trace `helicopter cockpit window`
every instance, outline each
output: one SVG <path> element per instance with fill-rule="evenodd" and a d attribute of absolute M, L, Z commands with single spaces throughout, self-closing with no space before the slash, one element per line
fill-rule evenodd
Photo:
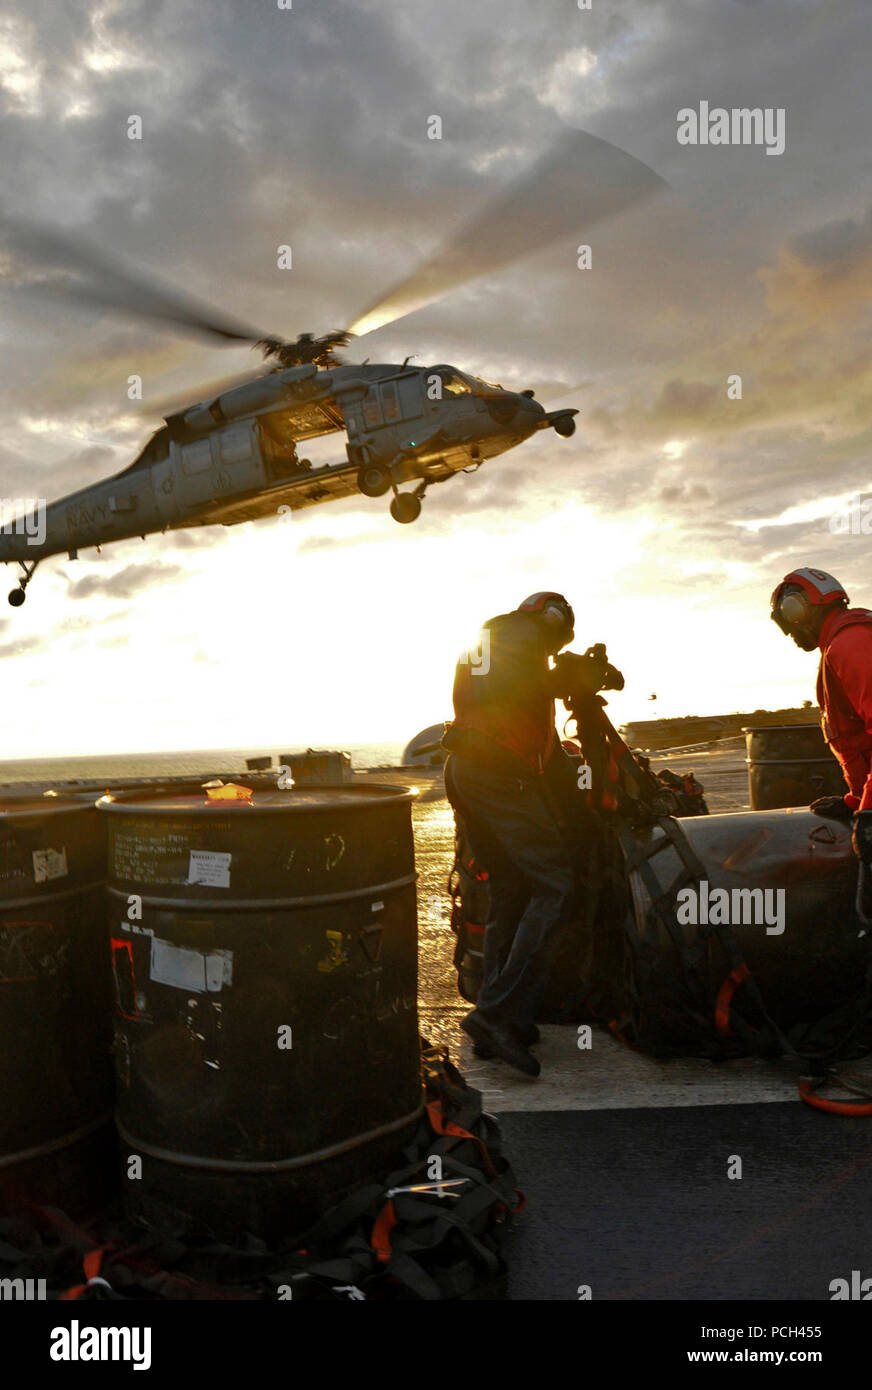
<path fill-rule="evenodd" d="M 439 374 L 442 380 L 442 387 L 443 395 L 460 395 L 471 394 L 473 387 L 459 373 L 442 370 Z"/>

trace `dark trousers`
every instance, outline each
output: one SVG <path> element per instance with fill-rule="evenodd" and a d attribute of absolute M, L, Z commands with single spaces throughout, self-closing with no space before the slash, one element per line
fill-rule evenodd
<path fill-rule="evenodd" d="M 448 800 L 463 820 L 474 855 L 489 874 L 490 912 L 484 939 L 483 980 L 476 1007 L 486 1020 L 524 1030 L 534 1024 L 547 982 L 550 951 L 556 929 L 569 917 L 574 891 L 573 863 L 560 829 L 538 789 L 535 773 L 523 778 L 484 766 L 453 753 L 445 765 L 445 783 Z"/>

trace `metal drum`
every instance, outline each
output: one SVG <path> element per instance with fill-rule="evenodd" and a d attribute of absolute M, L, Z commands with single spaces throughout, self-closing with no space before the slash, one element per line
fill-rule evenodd
<path fill-rule="evenodd" d="M 819 724 L 751 727 L 744 729 L 749 782 L 749 801 L 753 811 L 794 806 L 806 806 L 819 797 L 827 795 L 842 795 L 847 789 L 839 763 L 829 750 Z"/>
<path fill-rule="evenodd" d="M 32 1204 L 51 1204 L 75 1213 L 106 1197 L 111 1183 L 117 1183 L 117 1147 L 112 1125 L 111 1004 L 110 977 L 105 953 L 104 856 L 102 828 L 96 811 L 70 798 L 7 794 L 0 797 L 0 1212 L 24 1211 Z"/>
<path fill-rule="evenodd" d="M 865 973 L 866 949 L 854 908 L 858 865 L 851 848 L 851 826 L 822 818 L 806 810 L 783 810 L 724 814 L 681 820 L 681 829 L 707 871 L 708 892 L 723 887 L 731 892 L 730 925 L 746 962 L 756 980 L 770 1014 L 783 1027 L 821 1016 L 854 997 Z M 651 899 L 638 870 L 629 875 L 637 927 L 645 943 L 671 955 L 672 948 L 662 925 L 649 923 L 647 914 Z M 733 898 L 734 889 L 783 890 L 783 897 L 755 900 L 774 917 L 779 900 L 783 906 L 783 931 L 778 932 L 776 921 L 770 931 L 752 900 Z M 677 880 L 681 867 L 676 851 L 670 846 L 648 857 L 657 880 L 664 889 Z M 721 951 L 711 960 L 711 987 L 716 994 L 725 974 Z M 661 827 L 656 827 L 637 837 L 652 850 L 666 841 Z M 689 944 L 697 935 L 697 927 L 688 923 L 684 928 Z"/>
<path fill-rule="evenodd" d="M 422 1113 L 417 1018 L 417 923 L 410 791 L 392 787 L 259 789 L 254 779 L 242 779 L 253 790 L 249 800 L 214 800 L 199 787 L 148 795 L 131 792 L 97 804 L 107 826 L 111 945 L 116 1001 L 116 1055 L 125 1198 L 128 1215 L 149 1226 L 234 1239 L 246 1231 L 274 1241 L 300 1230 L 343 1192 L 391 1167 Z"/>
<path fill-rule="evenodd" d="M 222 782 L 234 781 L 242 775 L 247 785 L 268 787 L 275 786 L 277 769 L 273 769 L 271 774 L 251 771 L 243 774 L 206 774 L 195 777 L 188 774 L 95 781 L 83 786 L 70 783 L 58 783 L 56 790 L 57 794 L 83 803 L 94 804 L 105 797 L 113 798 L 124 793 L 134 793 L 141 797 L 150 797 L 173 790 L 198 792 L 207 785 L 214 786 Z"/>

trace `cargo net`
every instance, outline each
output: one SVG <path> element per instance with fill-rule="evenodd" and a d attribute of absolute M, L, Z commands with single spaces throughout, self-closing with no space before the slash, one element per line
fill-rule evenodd
<path fill-rule="evenodd" d="M 640 840 L 628 824 L 613 816 L 611 824 L 600 824 L 576 862 L 576 913 L 556 932 L 548 983 L 538 1021 L 548 1023 L 594 1023 L 606 1028 L 630 1047 L 656 1057 L 697 1056 L 719 1061 L 751 1054 L 784 1057 L 823 1077 L 835 1063 L 861 1057 L 872 1047 L 872 971 L 841 1007 L 820 1017 L 810 1001 L 803 1021 L 783 1030 L 769 1010 L 728 925 L 697 926 L 691 936 L 676 918 L 676 894 L 681 883 L 671 882 L 665 892 L 654 876 L 649 855 L 651 839 Z M 483 944 L 489 909 L 488 873 L 474 856 L 462 818 L 455 813 L 455 859 L 449 882 L 459 993 L 472 1004 L 477 999 L 482 977 Z M 676 819 L 661 816 L 651 823 L 662 832 L 654 844 L 676 851 L 685 869 L 685 885 L 705 875 Z M 830 998 L 836 990 L 819 973 L 831 968 L 836 980 L 842 967 L 821 961 L 815 983 Z M 631 877 L 649 889 L 641 910 L 631 897 Z"/>
<path fill-rule="evenodd" d="M 851 981 L 844 1006 L 822 1016 L 811 995 L 803 1020 L 784 1030 L 771 1013 L 728 925 L 701 925 L 689 933 L 676 916 L 676 895 L 683 885 L 698 885 L 706 873 L 682 830 L 678 816 L 707 813 L 700 783 L 690 786 L 676 774 L 654 775 L 647 760 L 631 753 L 604 714 L 599 696 L 576 714 L 579 757 L 593 770 L 592 786 L 580 799 L 571 794 L 566 806 L 567 844 L 576 868 L 576 912 L 558 931 L 540 1022 L 591 1022 L 608 1029 L 627 1046 L 655 1057 L 695 1056 L 719 1061 L 750 1054 L 786 1058 L 806 1073 L 800 1093 L 813 1104 L 818 1081 L 837 1078 L 860 1098 L 841 1108 L 825 1103 L 820 1107 L 848 1114 L 872 1113 L 867 1077 L 855 1085 L 840 1064 L 867 1054 L 872 1044 L 872 948 L 864 979 Z M 489 911 L 488 872 L 476 859 L 462 816 L 455 811 L 455 859 L 449 882 L 459 992 L 474 1004 L 481 983 L 483 939 Z M 679 862 L 679 874 L 664 887 L 650 862 L 659 850 L 673 851 Z M 675 801 L 680 780 L 687 799 Z M 582 834 L 570 833 L 580 823 Z"/>
<path fill-rule="evenodd" d="M 496 1120 L 482 1112 L 480 1094 L 467 1084 L 442 1050 L 422 1041 L 423 1114 L 398 1168 L 350 1192 L 286 1247 L 271 1250 L 253 1236 L 237 1247 L 215 1242 L 195 1246 L 180 1235 L 147 1233 L 127 1222 L 115 1207 L 86 1222 L 76 1222 L 55 1208 L 30 1205 L 0 1223 L 0 1277 L 9 1280 L 45 1280 L 49 1300 L 328 1300 L 422 1301 L 503 1296 L 506 1268 L 501 1252 L 511 1221 L 526 1204 L 503 1150 Z"/>

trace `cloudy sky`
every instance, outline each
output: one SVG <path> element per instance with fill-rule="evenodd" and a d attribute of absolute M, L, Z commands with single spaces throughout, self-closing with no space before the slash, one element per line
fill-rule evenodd
<path fill-rule="evenodd" d="M 835 571 L 857 602 L 872 604 L 868 534 L 837 534 L 851 501 L 871 496 L 872 108 L 869 103 L 870 12 L 867 0 L 593 0 L 589 11 L 568 0 L 295 0 L 289 11 L 268 0 L 26 0 L 0 6 L 0 218 L 25 217 L 70 232 L 275 334 L 342 327 L 570 126 L 590 131 L 637 155 L 667 180 L 669 192 L 608 222 L 538 246 L 532 214 L 529 255 L 355 344 L 355 359 L 444 361 L 581 412 L 573 440 L 547 433 L 430 493 L 415 526 L 396 526 L 382 499 L 346 501 L 278 520 L 150 538 L 44 563 L 22 608 L 0 612 L 0 757 L 199 747 L 403 742 L 420 727 L 449 715 L 453 659 L 484 619 L 544 587 L 565 591 L 577 608 L 577 647 L 604 640 L 628 683 L 609 708 L 616 722 L 658 714 L 743 710 L 797 703 L 813 693 L 814 658 L 796 651 L 768 620 L 768 594 L 785 571 L 808 562 Z M 124 467 L 156 424 L 148 401 L 252 364 L 246 349 L 220 350 L 146 326 L 22 296 L 16 255 L 0 244 L 0 494 L 53 498 Z M 677 112 L 708 105 L 784 109 L 786 148 L 679 144 Z M 129 374 L 142 375 L 146 407 L 137 415 L 125 396 Z M 305 451 L 320 462 L 344 456 L 337 434 Z M 293 245 L 293 271 L 276 268 L 278 245 Z M 592 269 L 577 269 L 576 246 L 591 243 Z M 142 116 L 142 141 L 126 138 L 131 114 Z M 427 139 L 430 116 L 442 117 L 442 140 Z M 743 397 L 728 398 L 728 378 L 738 375 Z"/>

